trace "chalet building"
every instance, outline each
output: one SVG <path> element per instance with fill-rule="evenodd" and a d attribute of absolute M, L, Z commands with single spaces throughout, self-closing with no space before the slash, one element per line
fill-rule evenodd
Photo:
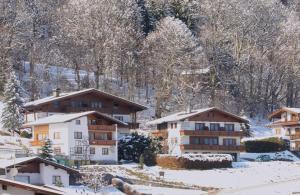
<path fill-rule="evenodd" d="M 156 129 L 152 133 L 153 136 L 165 138 L 165 147 L 167 148 L 167 152 L 172 155 L 180 155 L 186 153 L 225 153 L 233 155 L 237 161 L 238 160 L 240 151 L 245 150 L 240 141 L 243 135 L 243 131 L 241 129 L 241 125 L 248 122 L 247 120 L 235 115 L 213 107 L 203 109 L 195 110 L 188 112 L 180 112 L 149 122 L 148 125 L 156 125 Z"/>
<path fill-rule="evenodd" d="M 3 195 L 64 195 L 65 193 L 60 191 L 44 187 L 33 185 L 25 183 L 7 179 L 4 179 L 0 178 L 0 194 Z"/>
<path fill-rule="evenodd" d="M 89 111 L 85 112 L 68 114 L 58 114 L 38 119 L 32 122 L 25 124 L 24 127 L 31 128 L 33 132 L 32 143 L 31 141 L 32 149 L 38 153 L 41 147 L 44 143 L 46 139 L 50 139 L 52 141 L 54 153 L 58 155 L 68 156 L 71 160 L 84 160 L 93 161 L 112 162 L 116 162 L 118 158 L 117 145 L 117 139 L 127 133 L 128 124 L 109 115 L 94 111 Z"/>
<path fill-rule="evenodd" d="M 299 152 L 300 150 L 300 108 L 294 108 L 284 107 L 282 108 L 277 110 L 272 113 L 268 116 L 271 121 L 273 121 L 267 126 L 273 129 L 273 132 L 275 136 L 288 140 L 290 144 L 290 150 Z"/>
<path fill-rule="evenodd" d="M 24 108 L 26 112 L 25 117 L 26 123 L 32 122 L 36 120 L 56 114 L 65 113 L 75 113 L 89 111 L 97 111 L 114 117 L 122 121 L 127 123 L 129 129 L 133 129 L 138 128 L 138 124 L 136 118 L 137 112 L 147 109 L 145 106 L 136 103 L 114 95 L 92 88 L 83 90 L 69 93 L 61 93 L 60 89 L 54 90 L 53 95 L 45 98 L 29 102 L 24 105 Z"/>
<path fill-rule="evenodd" d="M 54 162 L 50 161 L 37 157 L 26 157 L 24 158 L 18 158 L 10 160 L 1 160 L 0 167 L 0 178 L 5 179 L 9 179 L 17 181 L 24 183 L 35 185 L 51 185 L 53 186 L 58 184 L 67 187 L 75 183 L 79 178 L 79 172 L 76 170 L 62 165 Z"/>

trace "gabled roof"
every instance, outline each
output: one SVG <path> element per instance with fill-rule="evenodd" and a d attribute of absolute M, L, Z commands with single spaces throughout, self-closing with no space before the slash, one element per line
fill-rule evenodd
<path fill-rule="evenodd" d="M 127 126 L 128 124 L 117 119 L 113 117 L 106 114 L 95 111 L 89 111 L 85 112 L 78 113 L 64 114 L 57 114 L 47 117 L 42 118 L 37 120 L 33 122 L 28 123 L 23 125 L 23 127 L 25 127 L 39 125 L 51 124 L 68 122 L 76 119 L 81 117 L 89 115 L 94 114 L 98 115 L 106 119 L 116 123 L 116 124 L 125 125 Z"/>
<path fill-rule="evenodd" d="M 277 116 L 281 115 L 281 113 L 286 112 L 290 112 L 296 114 L 300 114 L 300 108 L 299 108 L 283 107 L 282 108 L 275 111 L 268 116 L 269 119 L 270 117 L 270 119 Z"/>
<path fill-rule="evenodd" d="M 62 195 L 66 193 L 59 191 L 43 187 L 34 185 L 21 182 L 11 180 L 7 179 L 0 178 L 0 184 L 7 185 L 7 186 L 11 186 L 33 192 L 48 195 Z"/>
<path fill-rule="evenodd" d="M 33 162 L 38 162 L 48 164 L 54 166 L 54 167 L 62 169 L 69 172 L 75 173 L 79 173 L 78 171 L 74 169 L 63 165 L 58 163 L 41 158 L 37 156 L 32 157 L 17 158 L 13 159 L 1 159 L 0 164 L 0 168 L 4 169 L 5 168 L 11 168 L 15 166 L 18 167 L 18 165 L 26 164 L 27 163 L 29 164 Z"/>
<path fill-rule="evenodd" d="M 44 98 L 29 102 L 24 105 L 25 109 L 31 107 L 40 106 L 54 101 L 67 99 L 68 98 L 81 95 L 92 92 L 105 96 L 105 97 L 115 99 L 121 102 L 123 102 L 132 106 L 136 107 L 139 111 L 147 109 L 145 106 L 131 101 L 121 97 L 104 92 L 94 88 L 90 88 L 88 89 L 84 89 L 84 90 L 67 93 L 61 93 L 59 97 L 53 96 L 46 97 Z"/>
<path fill-rule="evenodd" d="M 243 118 L 228 112 L 226 112 L 222 110 L 215 107 L 209 107 L 211 108 L 206 108 L 195 110 L 192 111 L 188 113 L 184 111 L 172 114 L 155 120 L 151 121 L 146 124 L 151 125 L 160 124 L 162 123 L 176 121 L 180 121 L 197 115 L 203 113 L 210 111 L 216 110 L 226 115 L 228 115 L 241 121 L 242 122 L 247 122 L 249 121 Z"/>

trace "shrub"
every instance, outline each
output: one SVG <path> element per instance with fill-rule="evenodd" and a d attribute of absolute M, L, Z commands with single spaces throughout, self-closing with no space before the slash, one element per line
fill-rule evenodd
<path fill-rule="evenodd" d="M 263 153 L 274 152 L 283 151 L 288 149 L 284 141 L 281 139 L 275 137 L 271 137 L 273 138 L 269 138 L 260 140 L 247 141 L 244 143 L 245 145 L 246 152 L 257 153 Z"/>
<path fill-rule="evenodd" d="M 184 154 L 186 155 L 178 156 L 173 156 L 163 155 L 157 156 L 156 160 L 157 164 L 158 165 L 164 168 L 175 169 L 198 169 L 203 170 L 207 169 L 220 168 L 226 168 L 231 167 L 232 160 L 233 160 L 231 155 L 225 154 Z"/>
<path fill-rule="evenodd" d="M 22 131 L 20 135 L 21 137 L 26 138 L 32 138 L 32 134 L 27 131 Z"/>
<path fill-rule="evenodd" d="M 127 160 L 139 163 L 139 159 L 142 154 L 144 158 L 144 164 L 148 166 L 152 166 L 156 164 L 155 159 L 156 154 L 157 154 L 161 153 L 161 149 L 162 147 L 159 140 L 154 138 L 149 137 L 135 133 L 134 133 L 129 136 L 127 136 L 119 140 L 118 147 L 118 152 L 119 160 Z"/>

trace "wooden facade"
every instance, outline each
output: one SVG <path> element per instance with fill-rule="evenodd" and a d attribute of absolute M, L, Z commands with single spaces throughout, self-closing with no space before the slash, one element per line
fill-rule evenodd
<path fill-rule="evenodd" d="M 237 122 L 241 123 L 245 122 L 245 120 L 241 120 L 241 118 L 238 118 L 234 115 L 232 115 L 226 112 L 222 112 L 222 111 L 217 109 L 213 109 L 211 110 L 206 112 L 200 113 L 196 115 L 189 118 L 187 119 L 190 121 L 201 121 L 218 122 Z"/>
<path fill-rule="evenodd" d="M 31 141 L 31 145 L 34 146 L 43 146 L 44 142 L 45 139 L 48 138 L 49 132 L 49 125 L 39 125 L 34 127 L 33 136 L 33 141 Z"/>

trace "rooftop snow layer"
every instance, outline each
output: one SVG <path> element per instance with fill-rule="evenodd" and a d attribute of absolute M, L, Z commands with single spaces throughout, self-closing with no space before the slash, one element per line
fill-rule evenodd
<path fill-rule="evenodd" d="M 42 118 L 37 120 L 33 122 L 28 123 L 23 125 L 25 127 L 37 125 L 50 124 L 58 123 L 62 123 L 70 121 L 87 115 L 92 114 L 97 114 L 102 116 L 119 124 L 126 125 L 128 124 L 121 121 L 106 114 L 101 113 L 96 111 L 88 111 L 86 112 L 77 113 L 67 114 L 57 114 L 47 117 Z"/>
<path fill-rule="evenodd" d="M 169 115 L 149 122 L 148 121 L 147 125 L 151 125 L 160 124 L 165 122 L 169 122 L 178 121 L 191 117 L 197 115 L 201 113 L 215 109 L 219 110 L 220 109 L 218 109 L 214 107 L 209 107 L 211 108 L 206 108 L 190 111 L 192 112 L 188 112 L 184 111 Z M 230 115 L 240 119 L 240 120 L 247 121 L 247 120 L 243 118 L 233 114 L 220 110 Z"/>
<path fill-rule="evenodd" d="M 88 88 L 90 89 L 84 89 L 84 90 L 67 93 L 61 93 L 58 97 L 54 96 L 49 96 L 44 98 L 29 102 L 24 105 L 24 107 L 35 106 L 46 103 L 50 102 L 75 95 L 84 93 L 89 92 L 95 91 L 99 93 L 104 94 L 104 95 L 113 97 L 118 99 L 129 103 L 135 105 L 144 109 L 148 108 L 142 105 L 131 101 L 124 98 L 107 93 L 93 88 Z"/>

